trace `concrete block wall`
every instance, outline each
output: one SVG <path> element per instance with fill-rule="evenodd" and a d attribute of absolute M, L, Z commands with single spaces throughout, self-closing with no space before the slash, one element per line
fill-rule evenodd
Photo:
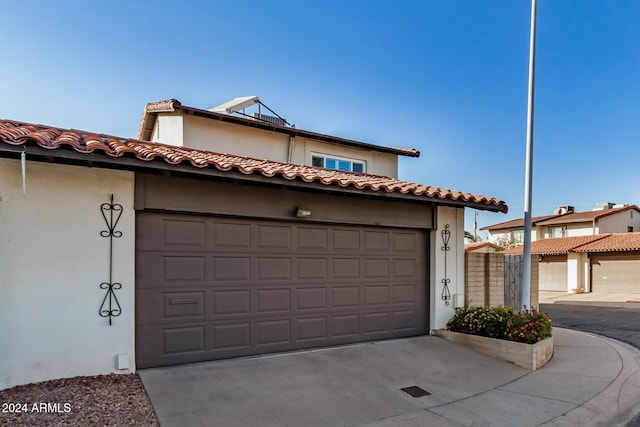
<path fill-rule="evenodd" d="M 465 288 L 466 292 L 465 297 L 465 306 L 486 306 L 493 307 L 504 304 L 504 256 L 500 253 L 478 253 L 470 252 L 465 254 Z"/>
<path fill-rule="evenodd" d="M 505 289 L 504 280 L 504 255 L 501 253 L 487 253 L 467 252 L 465 256 L 464 269 L 465 267 L 465 306 L 483 306 L 494 307 L 500 305 L 504 305 L 504 293 Z M 531 282 L 531 295 L 530 299 L 532 307 L 539 308 L 539 302 L 538 294 L 539 286 L 539 279 L 538 256 L 533 254 L 531 268 L 532 273 Z"/>

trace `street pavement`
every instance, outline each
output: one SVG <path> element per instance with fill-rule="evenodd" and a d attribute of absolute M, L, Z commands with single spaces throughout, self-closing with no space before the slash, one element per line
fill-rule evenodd
<path fill-rule="evenodd" d="M 635 294 L 599 293 L 576 294 L 557 292 L 548 292 L 540 291 L 540 310 L 550 315 L 554 326 L 595 333 L 622 341 L 640 349 L 640 296 Z M 638 407 L 638 413 L 626 427 L 640 427 L 640 401 Z"/>

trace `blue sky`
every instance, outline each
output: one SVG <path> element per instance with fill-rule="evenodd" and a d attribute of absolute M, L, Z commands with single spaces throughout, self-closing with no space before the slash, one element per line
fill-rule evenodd
<path fill-rule="evenodd" d="M 530 0 L 311 1 L 95 1 L 8 1 L 3 2 L 0 32 L 0 117 L 135 138 L 145 103 L 174 97 L 191 107 L 208 108 L 238 96 L 256 95 L 296 127 L 376 144 L 418 148 L 423 156 L 400 160 L 400 179 L 496 197 L 508 202 L 510 214 L 479 213 L 479 227 L 522 216 L 530 5 Z M 640 2 L 633 0 L 538 0 L 533 215 L 550 214 L 556 206 L 568 204 L 589 211 L 597 202 L 640 203 L 639 145 L 640 125 Z M 467 229 L 471 229 L 471 215 L 467 215 Z"/>

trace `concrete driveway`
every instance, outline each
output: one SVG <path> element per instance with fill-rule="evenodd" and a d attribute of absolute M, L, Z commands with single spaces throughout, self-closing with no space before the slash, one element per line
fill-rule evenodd
<path fill-rule="evenodd" d="M 606 338 L 564 329 L 554 329 L 555 356 L 544 368 L 532 372 L 503 361 L 489 357 L 440 338 L 428 336 L 363 344 L 313 351 L 140 370 L 140 375 L 162 426 L 450 426 L 528 426 L 619 425 L 631 419 L 640 396 L 640 352 L 632 347 Z M 416 385 L 431 394 L 415 398 L 400 389 Z"/>
<path fill-rule="evenodd" d="M 424 412 L 425 408 L 435 407 L 489 390 L 523 376 L 529 371 L 505 362 L 485 356 L 435 337 L 423 336 L 409 339 L 386 341 L 312 351 L 144 370 L 139 372 L 163 427 L 172 426 L 351 426 L 377 422 L 384 426 L 386 420 L 418 411 L 422 413 L 416 425 L 452 425 L 435 413 Z M 415 399 L 400 389 L 416 385 L 432 394 Z"/>

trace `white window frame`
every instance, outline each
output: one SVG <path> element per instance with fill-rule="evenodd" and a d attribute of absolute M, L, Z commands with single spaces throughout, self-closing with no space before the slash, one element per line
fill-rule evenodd
<path fill-rule="evenodd" d="M 567 227 L 565 226 L 551 226 L 548 228 L 548 232 L 549 238 L 554 238 L 552 230 L 557 229 L 559 229 L 561 232 L 561 236 L 559 237 L 567 237 Z"/>
<path fill-rule="evenodd" d="M 327 167 L 327 159 L 334 160 L 338 162 L 349 162 L 349 172 L 354 172 L 353 168 L 354 164 L 358 164 L 362 165 L 362 170 L 355 173 L 366 173 L 367 166 L 365 161 L 363 160 L 344 157 L 327 154 L 315 153 L 311 153 L 311 165 L 313 165 L 314 158 L 321 158 L 323 163 L 322 167 L 328 169 L 348 172 L 338 168 L 338 163 L 335 168 Z"/>

